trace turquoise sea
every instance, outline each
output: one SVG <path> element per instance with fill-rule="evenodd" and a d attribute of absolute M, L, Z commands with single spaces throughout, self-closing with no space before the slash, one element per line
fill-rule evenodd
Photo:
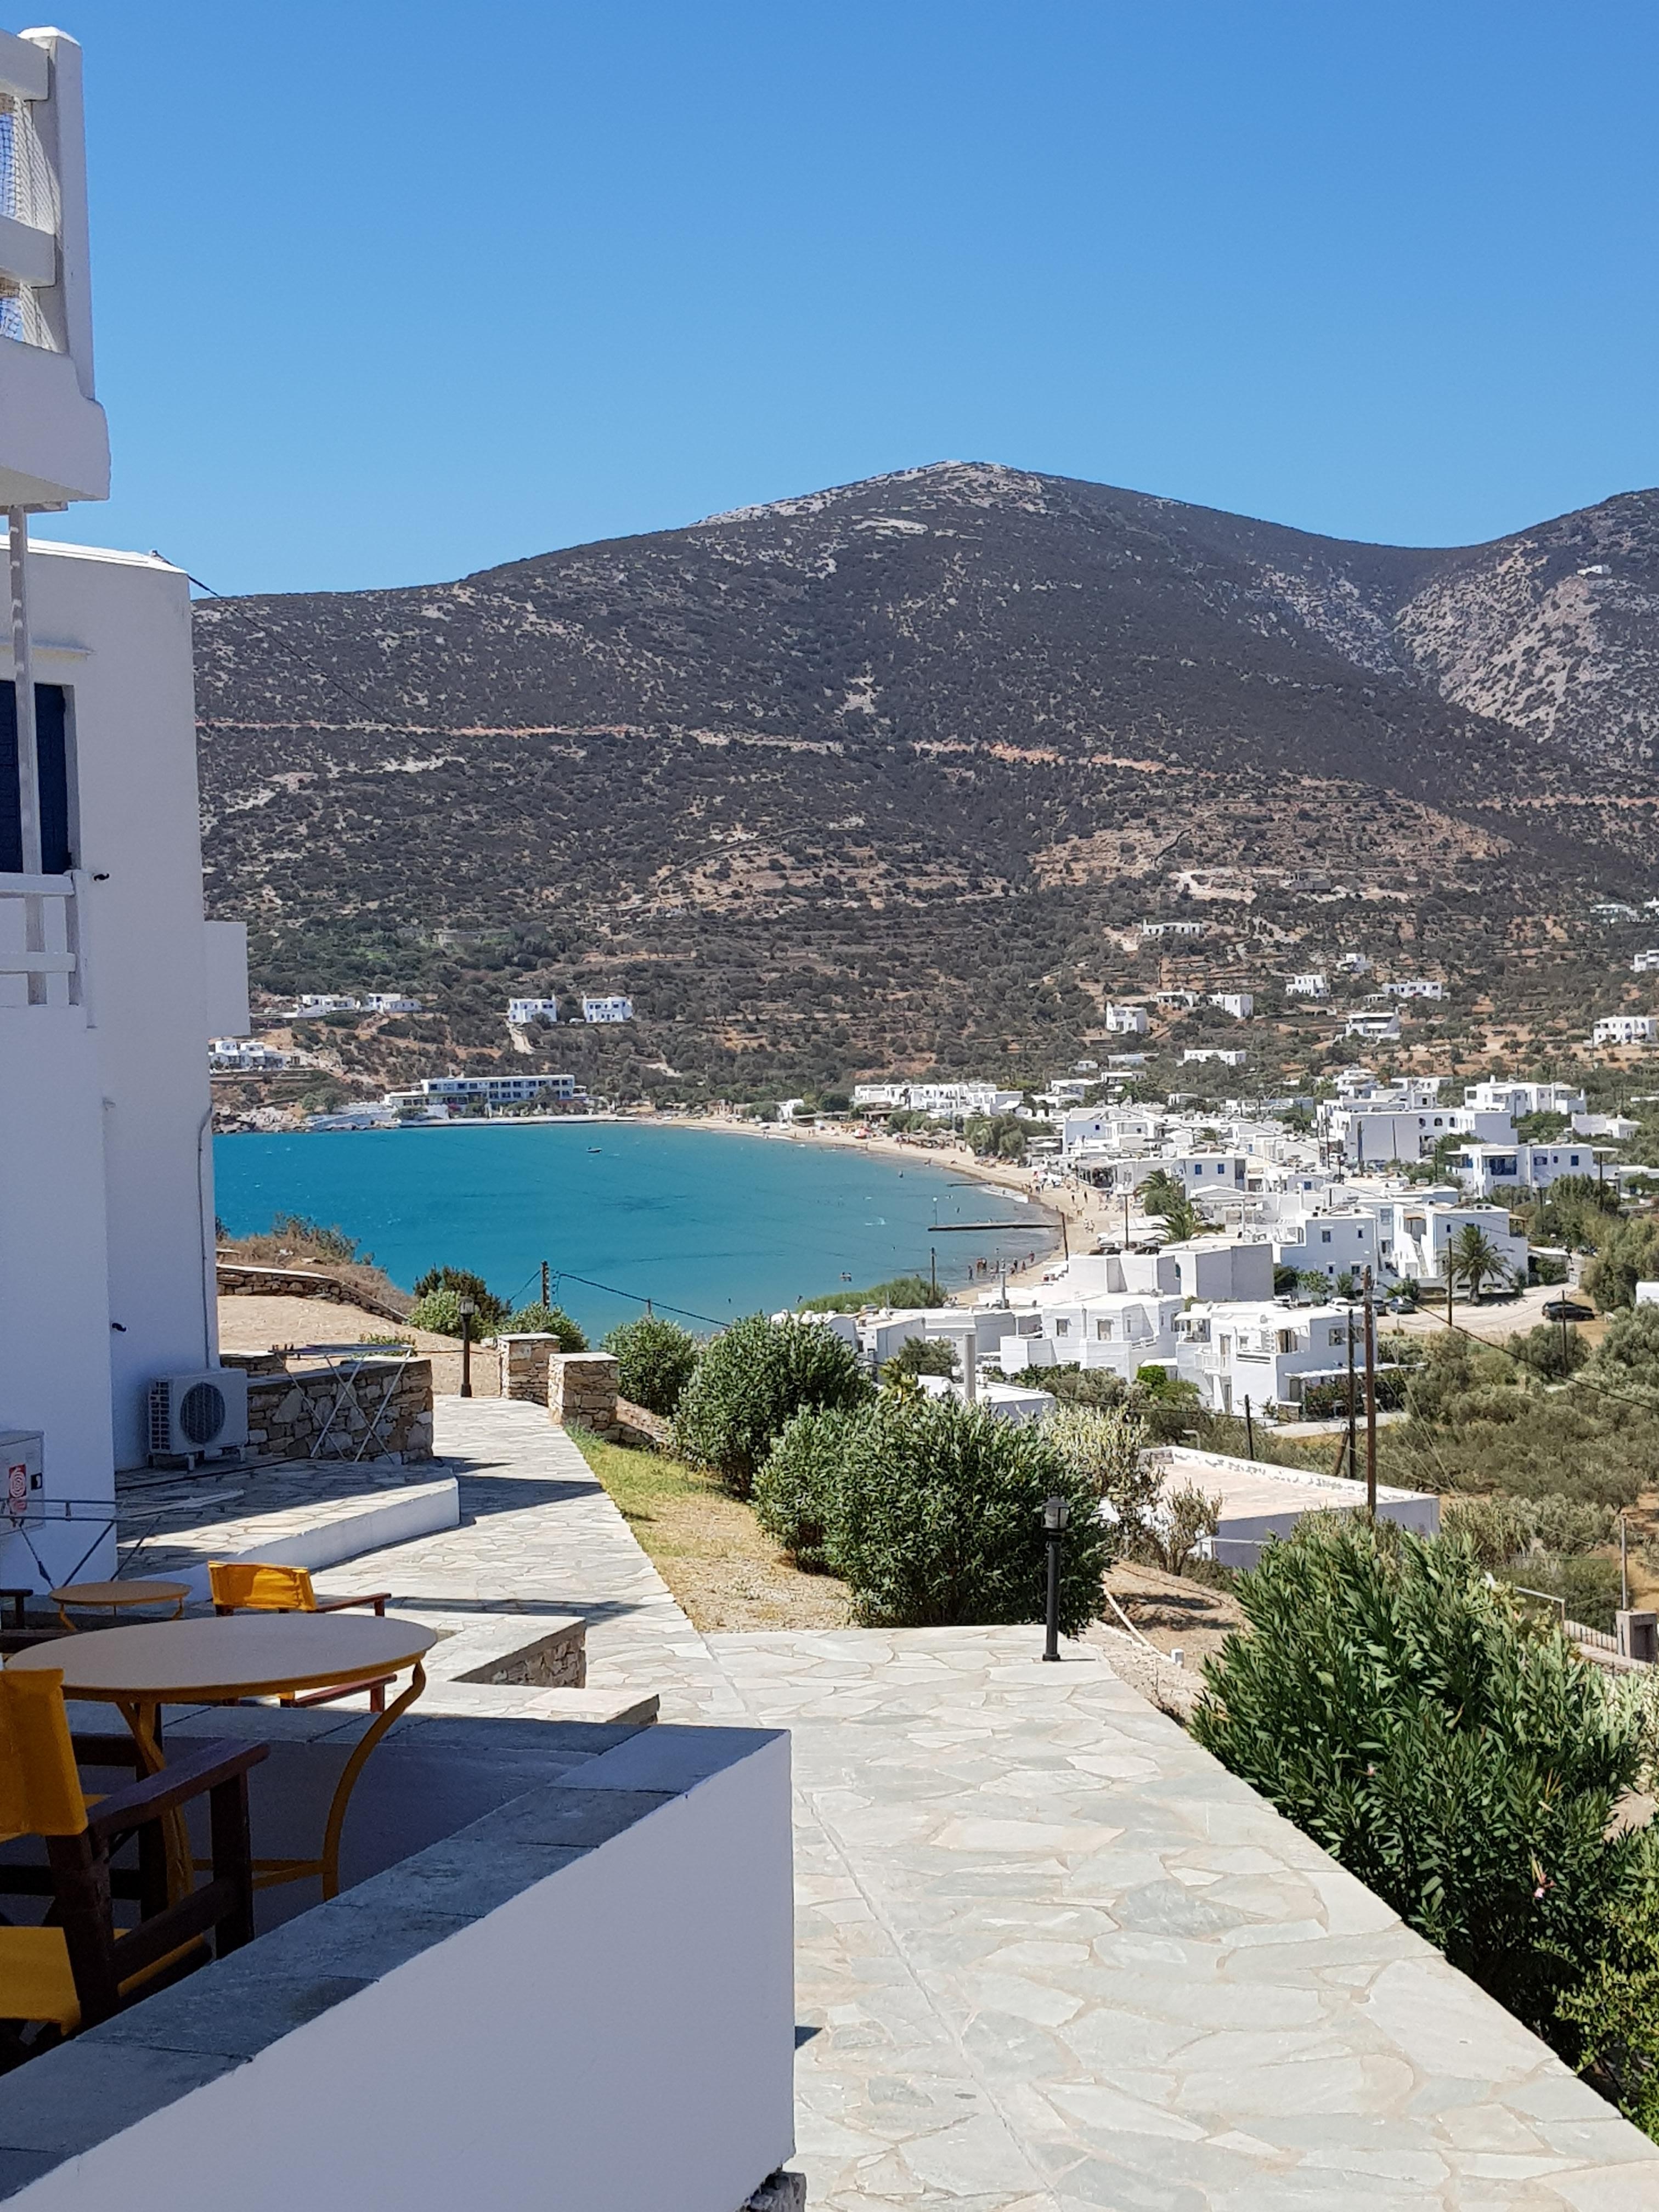
<path fill-rule="evenodd" d="M 214 1146 L 217 1214 L 233 1235 L 266 1231 L 276 1213 L 294 1212 L 344 1229 L 404 1288 L 433 1264 L 469 1267 L 515 1305 L 537 1295 L 542 1259 L 561 1279 L 554 1297 L 594 1334 L 638 1311 L 645 1297 L 702 1326 L 910 1271 L 927 1273 L 933 1222 L 997 1222 L 999 1229 L 937 1238 L 940 1285 L 972 1280 L 975 1261 L 1024 1262 L 1054 1241 L 1048 1214 L 947 1169 L 836 1147 L 684 1127 L 597 1121 L 219 1138 Z"/>

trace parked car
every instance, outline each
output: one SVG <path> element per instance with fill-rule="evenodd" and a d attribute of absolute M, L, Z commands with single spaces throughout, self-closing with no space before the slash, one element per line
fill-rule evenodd
<path fill-rule="evenodd" d="M 1542 1310 L 1543 1316 L 1550 1322 L 1588 1322 L 1595 1318 L 1595 1310 L 1573 1299 L 1561 1298 L 1545 1302 Z"/>

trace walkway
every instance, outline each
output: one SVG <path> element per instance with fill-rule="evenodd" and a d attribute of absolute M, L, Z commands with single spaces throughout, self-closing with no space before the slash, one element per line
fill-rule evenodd
<path fill-rule="evenodd" d="M 405 1609 L 453 1626 L 469 1612 L 582 1612 L 590 1620 L 590 1681 L 662 1692 L 664 1717 L 787 1726 L 797 1784 L 799 2135 L 812 2212 L 1659 2212 L 1659 2153 L 1380 1905 L 1114 1674 L 1098 1645 L 1071 1645 L 1063 1666 L 1041 1665 L 1031 1629 L 697 1635 L 571 1445 L 527 1404 L 443 1401 L 438 1431 L 470 1525 L 376 1555 L 374 1574 Z"/>

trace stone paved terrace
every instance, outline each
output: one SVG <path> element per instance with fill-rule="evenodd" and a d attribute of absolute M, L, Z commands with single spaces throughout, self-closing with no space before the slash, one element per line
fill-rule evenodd
<path fill-rule="evenodd" d="M 697 1635 L 573 1448 L 531 1405 L 441 1401 L 439 1447 L 462 1483 L 464 1527 L 374 1556 L 372 1577 L 410 1611 L 448 1623 L 467 1611 L 587 1613 L 591 1682 L 659 1689 L 665 1717 L 753 1721 L 792 1730 L 796 1780 L 799 2159 L 815 2212 L 1659 2212 L 1659 2152 L 1331 1862 L 1113 1674 L 1103 1645 L 1070 1645 L 1064 1665 L 1042 1666 L 1030 1629 Z M 333 1571 L 326 1584 L 361 1587 L 368 1560 Z"/>

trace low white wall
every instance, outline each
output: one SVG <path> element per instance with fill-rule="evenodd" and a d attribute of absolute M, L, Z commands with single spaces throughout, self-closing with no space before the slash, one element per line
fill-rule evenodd
<path fill-rule="evenodd" d="M 243 1546 L 228 1555 L 229 1559 L 297 1566 L 314 1572 L 380 1549 L 459 1525 L 459 1485 L 453 1477 L 390 1492 L 301 1531 Z M 204 1566 L 179 1577 L 189 1583 L 192 1597 L 207 1596 L 208 1572 Z"/>
<path fill-rule="evenodd" d="M 264 2049 L 247 2062 L 149 2112 L 31 2184 L 9 2200 L 34 2212 L 80 2212 L 105 2202 L 148 2212 L 293 2212 L 295 2203 L 447 2212 L 738 2212 L 750 2193 L 793 2153 L 793 2008 L 788 1739 L 776 1735 Z M 572 1778 L 635 1757 L 641 1790 L 651 1787 L 650 1729 Z"/>

